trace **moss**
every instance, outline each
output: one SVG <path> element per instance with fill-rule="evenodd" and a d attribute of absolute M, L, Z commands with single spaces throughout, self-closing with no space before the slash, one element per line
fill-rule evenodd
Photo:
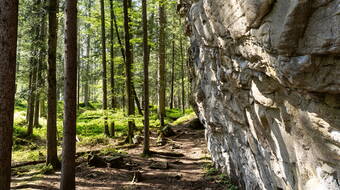
<path fill-rule="evenodd" d="M 190 112 L 189 112 L 185 115 L 184 116 L 179 118 L 175 121 L 170 124 L 172 125 L 177 125 L 184 124 L 184 123 L 193 119 L 197 117 L 195 113 L 192 111 Z"/>

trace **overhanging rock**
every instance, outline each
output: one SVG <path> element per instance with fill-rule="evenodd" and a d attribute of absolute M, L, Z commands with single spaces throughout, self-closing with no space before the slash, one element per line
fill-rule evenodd
<path fill-rule="evenodd" d="M 178 10 L 187 16 L 186 31 L 190 37 L 191 42 L 190 55 L 190 73 L 194 103 L 200 119 L 206 128 L 206 137 L 209 149 L 216 164 L 248 190 L 257 189 L 299 189 L 303 190 L 340 189 L 340 0 L 203 0 L 189 1 L 182 0 Z"/>

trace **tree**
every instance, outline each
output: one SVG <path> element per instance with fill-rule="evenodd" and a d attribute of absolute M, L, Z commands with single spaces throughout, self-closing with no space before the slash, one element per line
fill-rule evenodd
<path fill-rule="evenodd" d="M 34 114 L 34 121 L 33 125 L 34 127 L 38 127 L 39 125 L 40 111 L 40 102 L 42 99 L 42 92 L 44 84 L 43 76 L 43 72 L 45 68 L 44 65 L 46 65 L 45 58 L 46 60 L 46 32 L 47 28 L 46 23 L 46 13 L 44 9 L 46 5 L 46 0 L 43 0 L 40 11 L 41 11 L 40 22 L 39 36 L 38 47 L 39 47 L 38 54 L 37 74 L 36 83 L 36 92 Z"/>
<path fill-rule="evenodd" d="M 175 72 L 175 35 L 173 35 L 172 48 L 172 57 L 171 74 L 171 83 L 170 100 L 170 109 L 173 109 L 174 99 L 174 88 Z"/>
<path fill-rule="evenodd" d="M 113 4 L 113 0 L 110 0 L 110 43 L 110 74 L 111 92 L 111 108 L 114 109 L 115 107 L 115 93 L 114 95 L 115 89 L 115 79 L 114 60 L 114 35 L 113 37 L 114 31 L 114 17 Z M 110 124 L 110 134 L 111 136 L 115 136 L 115 132 L 114 123 L 113 120 Z"/>
<path fill-rule="evenodd" d="M 143 63 L 144 79 L 144 143 L 143 154 L 147 155 L 150 154 L 149 145 L 149 67 L 149 53 L 148 38 L 147 17 L 147 7 L 146 0 L 142 0 L 142 8 L 143 28 L 143 59 L 144 65 Z"/>
<path fill-rule="evenodd" d="M 58 0 L 49 0 L 48 5 L 49 10 L 48 15 L 49 30 L 48 39 L 48 106 L 47 129 L 47 152 L 46 165 L 50 164 L 56 169 L 60 168 L 60 163 L 57 154 L 57 101 L 56 92 L 57 94 L 56 85 L 57 85 L 56 78 L 56 64 L 57 42 L 57 31 L 58 23 L 57 19 L 58 5 L 59 4 Z"/>
<path fill-rule="evenodd" d="M 125 40 L 125 58 L 126 56 L 125 64 L 126 84 L 126 90 L 128 109 L 127 108 L 128 114 L 129 118 L 130 117 L 134 115 L 134 101 L 132 85 L 132 57 L 130 41 L 130 33 L 129 24 L 130 18 L 128 10 L 129 10 L 130 5 L 129 0 L 124 0 L 123 2 L 124 16 L 124 20 Z M 134 125 L 134 121 L 130 118 L 128 122 L 128 136 L 126 141 L 130 143 L 132 143 L 133 131 Z"/>
<path fill-rule="evenodd" d="M 10 190 L 11 168 L 12 138 L 13 128 L 14 107 L 15 87 L 16 58 L 17 38 L 18 16 L 18 0 L 2 0 L 0 3 L 0 69 L 0 190 Z"/>
<path fill-rule="evenodd" d="M 30 90 L 28 102 L 28 121 L 27 136 L 31 136 L 33 133 L 33 128 L 36 122 L 37 125 L 38 113 L 38 111 L 39 105 L 35 105 L 39 102 L 37 94 L 37 84 L 38 80 L 37 79 L 39 67 L 39 61 L 41 45 L 40 40 L 41 42 L 41 28 L 42 26 L 41 19 L 43 11 L 42 10 L 42 4 L 41 0 L 35 0 L 34 3 L 32 10 L 33 12 L 31 20 L 32 23 L 31 28 L 32 41 L 31 46 L 30 69 L 30 82 L 29 87 L 30 85 Z"/>
<path fill-rule="evenodd" d="M 166 73 L 165 66 L 166 55 L 165 48 L 165 35 L 166 17 L 165 6 L 165 2 L 166 1 L 163 0 L 159 1 L 159 21 L 160 25 L 159 32 L 159 55 L 158 80 L 159 86 L 158 91 L 159 89 L 158 96 L 158 104 L 159 108 L 158 112 L 161 126 L 162 129 L 165 125 L 164 121 L 165 115 L 165 95 L 166 89 L 165 84 L 166 86 L 165 71 Z"/>
<path fill-rule="evenodd" d="M 65 190 L 70 190 L 75 189 L 75 163 L 76 141 L 76 121 L 77 99 L 76 95 L 77 83 L 77 0 L 66 0 L 65 9 L 65 16 L 66 18 L 65 22 L 66 26 L 65 35 L 65 66 L 64 97 L 64 123 L 63 142 L 62 165 L 62 171 L 60 189 Z"/>
<path fill-rule="evenodd" d="M 113 0 L 110 0 L 110 74 L 111 92 L 111 108 L 114 109 L 115 107 L 115 98 L 114 91 L 115 87 L 114 70 L 114 35 L 113 37 L 114 31 L 114 26 L 113 22 L 114 22 Z"/>
<path fill-rule="evenodd" d="M 91 60 L 90 59 L 91 41 L 91 35 L 89 34 L 87 34 L 86 44 L 86 55 L 87 61 L 85 67 L 85 78 L 84 95 L 84 103 L 86 107 L 89 106 L 89 93 L 90 95 L 89 88 L 89 82 L 90 78 L 89 76 Z M 86 8 L 87 12 L 87 17 L 90 18 L 91 16 L 91 9 L 90 11 L 92 4 L 92 0 L 88 0 L 88 3 Z M 86 25 L 86 29 L 88 30 L 90 29 L 90 25 L 88 22 Z"/>
<path fill-rule="evenodd" d="M 107 121 L 106 111 L 107 109 L 107 78 L 106 59 L 106 46 L 105 27 L 105 17 L 104 4 L 104 0 L 100 0 L 101 14 L 101 32 L 102 38 L 102 75 L 103 101 L 103 108 L 105 116 L 104 119 L 104 125 L 105 133 L 108 137 L 110 135 L 109 132 Z"/>
<path fill-rule="evenodd" d="M 180 36 L 180 47 L 181 63 L 181 81 L 182 97 L 182 112 L 184 115 L 185 111 L 185 91 L 184 76 L 185 78 L 184 69 L 184 62 L 183 47 L 182 36 Z M 181 17 L 180 19 L 180 24 L 181 22 Z"/>

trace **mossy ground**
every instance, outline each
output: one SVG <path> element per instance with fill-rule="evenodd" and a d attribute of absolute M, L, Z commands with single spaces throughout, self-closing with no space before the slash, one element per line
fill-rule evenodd
<path fill-rule="evenodd" d="M 143 128 L 143 115 L 136 115 L 129 118 L 126 114 L 123 109 L 107 110 L 105 113 L 101 108 L 101 104 L 96 102 L 92 102 L 86 107 L 80 103 L 77 116 L 77 147 L 89 147 L 110 145 L 113 139 L 123 138 L 127 133 L 127 124 L 129 119 L 133 119 L 136 125 L 135 134 L 142 134 Z M 15 107 L 14 135 L 13 152 L 13 162 L 23 162 L 28 161 L 43 160 L 46 155 L 46 138 L 47 128 L 46 130 L 47 120 L 46 116 L 40 118 L 39 121 L 40 126 L 35 128 L 34 128 L 32 137 L 26 137 L 27 123 L 26 119 L 27 105 L 22 101 L 17 101 Z M 180 109 L 166 109 L 166 113 L 165 124 L 177 124 L 181 122 L 184 122 L 193 116 L 193 111 L 189 109 L 185 111 L 184 115 Z M 61 146 L 63 126 L 63 102 L 58 102 L 58 106 L 57 137 L 59 145 L 58 148 L 60 154 L 61 150 Z M 157 106 L 151 106 L 150 111 L 150 130 L 157 131 L 160 125 L 157 114 Z M 114 123 L 116 134 L 114 138 L 107 137 L 104 133 L 104 121 L 105 115 L 108 119 L 108 124 Z"/>

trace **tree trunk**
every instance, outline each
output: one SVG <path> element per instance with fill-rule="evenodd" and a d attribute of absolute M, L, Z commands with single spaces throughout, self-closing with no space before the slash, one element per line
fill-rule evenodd
<path fill-rule="evenodd" d="M 113 33 L 114 35 L 113 16 L 113 0 L 110 0 L 110 36 L 110 42 L 111 40 L 110 47 L 110 74 L 111 92 L 111 108 L 114 109 L 115 107 L 115 97 L 114 92 L 115 88 L 114 69 L 114 38 Z"/>
<path fill-rule="evenodd" d="M 80 74 L 81 70 L 80 72 L 81 64 L 80 59 L 81 59 L 80 57 L 81 53 L 80 42 L 78 41 L 77 48 L 77 108 L 79 111 L 80 97 L 80 89 L 81 91 L 80 80 L 81 80 L 80 77 L 81 75 Z M 79 26 L 77 26 L 78 28 L 78 33 L 79 35 Z M 79 37 L 78 35 L 77 39 L 80 40 Z"/>
<path fill-rule="evenodd" d="M 113 8 L 111 9 L 112 11 L 112 15 L 114 23 L 116 35 L 118 43 L 119 43 L 121 54 L 123 58 L 124 64 L 126 64 L 126 59 L 124 47 L 122 43 L 118 29 L 118 27 L 115 13 Z M 125 92 L 124 85 L 121 86 L 122 96 L 121 100 L 122 102 L 122 107 L 124 111 L 125 108 L 125 98 L 124 96 Z M 125 68 L 121 68 L 122 74 L 124 69 Z"/>
<path fill-rule="evenodd" d="M 46 107 L 45 103 L 46 99 L 44 98 L 46 98 L 45 96 L 42 100 L 41 98 L 40 105 L 40 117 L 46 117 Z"/>
<path fill-rule="evenodd" d="M 27 104 L 26 119 L 27 123 L 29 122 L 30 108 L 31 97 L 30 93 L 31 95 L 32 85 L 32 79 L 33 73 L 32 69 L 30 69 L 29 74 L 29 83 L 28 87 L 29 91 L 29 95 L 27 100 Z"/>
<path fill-rule="evenodd" d="M 133 92 L 134 98 L 137 108 L 139 114 L 142 115 L 143 115 L 143 114 L 140 102 L 137 95 L 134 85 L 131 87 L 133 88 Z"/>
<path fill-rule="evenodd" d="M 123 45 L 119 34 L 117 22 L 115 14 L 114 9 L 112 9 L 112 14 L 115 27 L 116 34 L 118 42 L 120 46 L 121 52 L 124 62 L 126 62 L 124 46 Z"/>
<path fill-rule="evenodd" d="M 184 115 L 185 111 L 185 93 L 184 76 L 184 61 L 183 48 L 182 35 L 180 35 L 180 46 L 181 62 L 181 78 L 182 100 L 181 99 L 182 105 L 182 112 Z M 180 25 L 181 23 L 181 17 L 180 19 Z"/>
<path fill-rule="evenodd" d="M 89 104 L 90 94 L 89 90 L 89 86 L 90 76 L 89 76 L 91 60 L 90 62 L 90 44 L 91 46 L 90 34 L 87 34 L 87 43 L 86 52 L 87 62 L 85 68 L 86 69 L 85 76 L 84 94 L 84 102 L 85 106 L 88 106 Z M 89 19 L 91 17 L 91 13 L 90 8 L 91 10 L 91 4 L 92 0 L 89 0 L 87 10 Z M 90 27 L 90 24 L 87 24 L 86 27 L 87 31 Z"/>
<path fill-rule="evenodd" d="M 101 27 L 102 35 L 101 33 L 102 41 L 102 79 L 103 97 L 103 101 L 104 119 L 104 126 L 105 132 L 104 130 L 105 135 L 109 136 L 110 135 L 107 121 L 107 112 L 106 114 L 107 106 L 107 78 L 106 59 L 106 46 L 105 27 L 105 17 L 104 4 L 104 0 L 100 0 L 101 14 Z"/>
<path fill-rule="evenodd" d="M 36 89 L 37 63 L 35 58 L 31 58 L 31 63 L 32 75 L 31 82 L 32 82 L 30 91 L 29 100 L 29 104 L 27 109 L 29 109 L 28 114 L 29 114 L 28 119 L 28 125 L 27 132 L 27 136 L 31 136 L 33 133 L 33 129 L 34 123 L 33 125 L 34 119 L 35 107 L 36 93 Z"/>
<path fill-rule="evenodd" d="M 61 190 L 75 190 L 75 163 L 76 141 L 76 105 L 77 99 L 76 95 L 77 79 L 77 1 L 73 0 L 66 0 L 65 11 L 66 22 L 65 39 L 65 66 L 64 97 L 65 102 L 64 107 L 64 125 L 63 142 L 62 165 L 62 171 L 60 187 Z"/>
<path fill-rule="evenodd" d="M 59 3 L 58 0 L 49 0 L 49 6 L 48 4 L 49 10 L 49 22 L 48 51 L 48 106 L 47 129 L 47 152 L 46 165 L 50 164 L 56 169 L 60 168 L 60 162 L 57 155 L 57 93 L 56 70 L 56 64 L 57 42 L 57 32 L 58 22 L 57 18 L 58 6 Z"/>
<path fill-rule="evenodd" d="M 46 53 L 46 16 L 45 12 L 42 12 L 41 19 L 40 21 L 41 25 L 39 31 L 40 35 L 39 36 L 39 52 L 38 65 L 37 72 L 36 91 L 34 118 L 34 121 L 33 126 L 38 128 L 39 124 L 40 109 L 41 93 L 42 89 L 44 85 L 43 84 L 44 82 L 42 76 L 43 69 L 43 65 L 47 63 L 45 63 Z M 41 9 L 43 9 L 46 5 L 46 0 L 44 0 L 41 5 Z"/>
<path fill-rule="evenodd" d="M 175 72 L 175 68 L 174 70 L 175 66 L 175 35 L 173 35 L 172 48 L 172 58 L 171 75 L 171 86 L 170 99 L 171 97 L 170 104 L 170 109 L 173 109 L 174 101 L 174 84 Z"/>
<path fill-rule="evenodd" d="M 149 92 L 149 64 L 149 53 L 148 38 L 147 17 L 147 5 L 146 0 L 142 0 L 143 24 L 143 49 L 144 75 L 144 126 L 144 142 L 143 153 L 144 155 L 148 155 L 150 154 L 149 141 Z"/>
<path fill-rule="evenodd" d="M 34 110 L 34 114 L 33 127 L 35 128 L 39 127 L 39 118 L 40 108 L 39 110 L 40 106 L 40 96 L 37 92 L 34 105 L 35 106 Z"/>
<path fill-rule="evenodd" d="M 39 0 L 35 0 L 34 3 L 33 8 L 34 10 L 32 22 L 33 22 L 32 27 L 32 35 L 33 35 L 31 44 L 32 54 L 30 59 L 32 72 L 31 85 L 29 101 L 28 121 L 27 136 L 31 136 L 33 133 L 34 120 L 35 112 L 35 108 L 37 89 L 37 75 L 39 64 L 39 58 L 40 49 L 39 49 L 41 44 L 38 42 L 40 42 L 41 24 L 40 19 L 41 15 L 39 14 L 41 11 L 41 1 Z"/>
<path fill-rule="evenodd" d="M 159 34 L 159 58 L 158 79 L 159 86 L 158 91 L 159 89 L 158 96 L 158 104 L 159 108 L 158 109 L 161 128 L 165 126 L 164 120 L 165 116 L 165 93 L 166 89 L 165 85 L 166 85 L 165 73 L 166 75 L 165 62 L 166 57 L 165 52 L 165 31 L 166 19 L 165 6 L 164 1 L 159 1 L 159 21 L 160 25 Z"/>
<path fill-rule="evenodd" d="M 126 59 L 125 64 L 126 84 L 126 90 L 128 109 L 128 114 L 129 118 L 134 115 L 134 101 L 133 97 L 132 80 L 132 56 L 131 52 L 129 24 L 130 19 L 128 11 L 129 7 L 129 0 L 125 0 L 123 1 L 124 13 L 124 20 L 125 40 L 125 53 Z M 132 143 L 133 132 L 134 126 L 134 121 L 130 118 L 128 124 L 128 133 L 127 142 Z"/>
<path fill-rule="evenodd" d="M 0 190 L 10 190 L 11 168 L 12 138 L 13 130 L 14 105 L 15 89 L 15 82 L 16 60 L 17 37 L 18 17 L 18 0 L 1 0 L 0 3 L 0 69 Z"/>

